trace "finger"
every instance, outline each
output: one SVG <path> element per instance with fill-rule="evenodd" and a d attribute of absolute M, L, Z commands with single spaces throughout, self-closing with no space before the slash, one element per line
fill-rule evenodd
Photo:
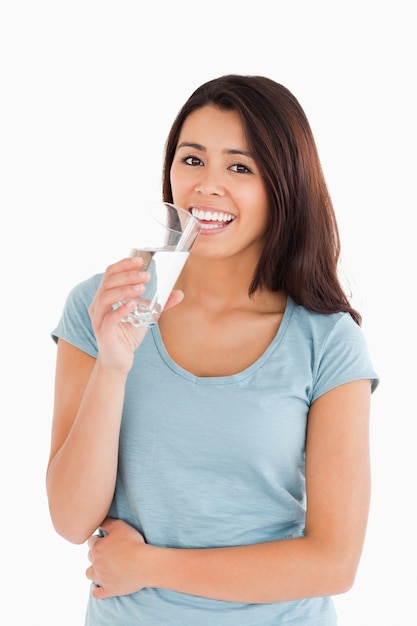
<path fill-rule="evenodd" d="M 96 599 L 101 599 L 109 597 L 105 590 L 102 586 L 98 585 L 94 582 L 91 587 L 91 592 L 92 596 Z"/>
<path fill-rule="evenodd" d="M 184 293 L 180 290 L 175 290 L 171 292 L 171 293 L 163 310 L 167 310 L 172 307 L 178 304 L 182 301 L 184 297 Z"/>
<path fill-rule="evenodd" d="M 143 260 L 137 257 L 133 259 L 127 259 L 108 267 L 104 273 L 101 282 L 101 287 L 109 289 L 126 284 L 132 284 L 149 280 L 150 276 L 149 272 L 143 268 Z M 138 282 L 138 276 L 140 280 Z"/>
<path fill-rule="evenodd" d="M 125 299 L 114 302 L 108 308 L 107 306 L 105 310 L 107 315 L 111 317 L 116 320 L 116 319 L 120 318 L 119 322 L 120 321 L 130 314 L 137 304 L 136 300 L 132 298 L 125 298 Z M 136 291 L 136 297 L 140 296 L 144 289 Z"/>
<path fill-rule="evenodd" d="M 105 270 L 104 274 L 108 276 L 114 275 L 128 270 L 134 268 L 140 268 L 143 264 L 143 259 L 138 256 L 133 257 L 127 257 L 109 265 Z"/>
<path fill-rule="evenodd" d="M 118 521 L 120 521 L 113 518 L 108 517 L 100 524 L 99 531 L 100 529 L 103 531 L 108 535 L 112 527 Z"/>
<path fill-rule="evenodd" d="M 102 287 L 101 291 L 108 292 L 114 292 L 118 289 L 121 290 L 130 288 L 133 292 L 140 291 L 145 287 L 144 283 L 149 282 L 151 276 L 150 272 L 137 269 L 135 270 L 128 271 L 103 279 Z"/>
<path fill-rule="evenodd" d="M 89 566 L 85 571 L 85 574 L 88 580 L 93 581 L 95 580 L 95 572 L 93 566 Z"/>
<path fill-rule="evenodd" d="M 149 281 L 150 277 L 149 272 L 135 272 L 127 273 L 114 277 L 112 281 L 106 281 L 96 294 L 90 306 L 90 314 L 94 315 L 96 311 L 110 312 L 117 311 L 120 307 L 142 295 L 145 290 L 145 283 Z"/>
<path fill-rule="evenodd" d="M 99 535 L 95 534 L 94 534 L 90 536 L 87 542 L 88 547 L 91 549 L 94 545 L 97 540 L 100 539 Z"/>
<path fill-rule="evenodd" d="M 136 297 L 140 293 L 145 289 L 144 284 L 150 280 L 150 275 L 148 271 L 143 271 L 142 268 L 143 263 L 141 259 L 136 258 L 134 259 L 125 259 L 107 268 L 103 276 L 99 287 L 92 302 L 92 310 L 99 301 L 108 310 L 113 303 Z"/>

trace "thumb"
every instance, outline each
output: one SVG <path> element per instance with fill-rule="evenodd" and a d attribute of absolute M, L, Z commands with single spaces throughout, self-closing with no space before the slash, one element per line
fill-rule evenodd
<path fill-rule="evenodd" d="M 184 298 L 184 294 L 182 290 L 173 290 L 170 295 L 164 308 L 164 310 L 168 310 L 170 308 L 180 303 L 183 299 Z"/>

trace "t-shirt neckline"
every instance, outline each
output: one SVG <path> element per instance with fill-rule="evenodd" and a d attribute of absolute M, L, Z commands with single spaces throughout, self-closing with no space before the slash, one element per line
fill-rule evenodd
<path fill-rule="evenodd" d="M 253 363 L 242 371 L 230 375 L 214 377 L 204 377 L 197 376 L 177 364 L 171 357 L 165 347 L 158 325 L 154 325 L 150 330 L 156 347 L 161 358 L 168 367 L 176 374 L 196 384 L 202 384 L 206 385 L 215 384 L 222 384 L 224 385 L 236 383 L 250 376 L 266 362 L 282 341 L 289 324 L 295 305 L 290 296 L 287 296 L 287 301 L 282 320 L 276 333 L 271 342 L 260 357 Z"/>

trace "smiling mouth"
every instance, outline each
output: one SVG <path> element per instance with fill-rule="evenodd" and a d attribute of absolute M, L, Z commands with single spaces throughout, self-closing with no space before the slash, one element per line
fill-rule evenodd
<path fill-rule="evenodd" d="M 229 213 L 225 213 L 220 211 L 209 211 L 197 208 L 192 208 L 191 212 L 194 217 L 199 220 L 202 230 L 212 229 L 210 230 L 223 228 L 232 222 L 235 218 L 235 216 Z"/>

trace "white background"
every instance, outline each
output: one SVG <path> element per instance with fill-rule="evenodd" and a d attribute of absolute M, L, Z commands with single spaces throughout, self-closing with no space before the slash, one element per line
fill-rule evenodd
<path fill-rule="evenodd" d="M 49 334 L 59 318 L 66 294 L 76 282 L 96 272 L 131 249 L 135 221 L 145 198 L 159 199 L 163 145 L 172 120 L 185 99 L 200 83 L 226 73 L 264 74 L 287 86 L 299 99 L 311 123 L 339 221 L 345 270 L 352 284 L 374 363 L 382 379 L 372 403 L 373 496 L 367 539 L 355 586 L 348 594 L 336 598 L 340 626 L 389 626 L 413 624 L 416 587 L 415 475 L 414 403 L 416 336 L 415 326 L 416 100 L 416 53 L 413 2 L 299 0 L 242 2 L 131 1 L 37 1 L 5 0 L 0 9 L 0 200 L 2 416 L 0 437 L 1 481 L 1 621 L 9 625 L 36 624 L 82 626 L 88 590 L 86 548 L 69 544 L 55 534 L 49 519 L 44 484 L 51 423 L 55 348 Z"/>

